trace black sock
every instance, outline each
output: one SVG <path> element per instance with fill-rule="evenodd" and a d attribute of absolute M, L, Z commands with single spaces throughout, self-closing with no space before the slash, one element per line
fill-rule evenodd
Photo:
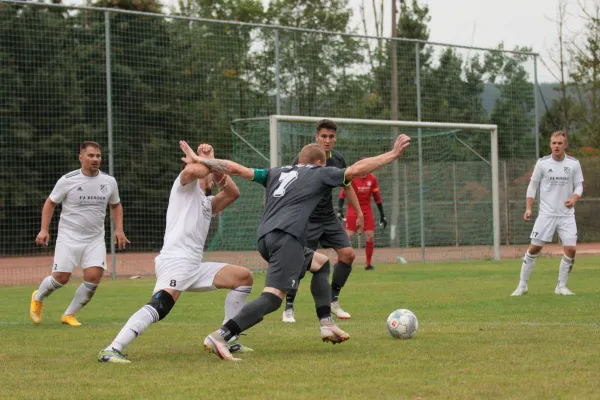
<path fill-rule="evenodd" d="M 226 322 L 218 332 L 226 341 L 228 341 L 233 337 L 238 335 L 242 332 L 241 331 L 237 323 L 231 319 L 230 320 Z"/>
<path fill-rule="evenodd" d="M 286 295 L 286 305 L 285 309 L 287 310 L 292 309 L 293 311 L 294 305 L 294 301 L 297 294 L 297 289 L 291 289 L 293 290 L 289 290 Z"/>
<path fill-rule="evenodd" d="M 339 296 L 341 289 L 345 284 L 352 270 L 352 266 L 341 261 L 338 261 L 335 265 L 332 279 L 331 288 L 331 298 L 332 302 L 338 302 Z"/>

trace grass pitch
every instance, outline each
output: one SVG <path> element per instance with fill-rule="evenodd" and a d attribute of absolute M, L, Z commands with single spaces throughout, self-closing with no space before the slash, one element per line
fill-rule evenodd
<path fill-rule="evenodd" d="M 132 365 L 99 364 L 96 360 L 98 352 L 110 343 L 130 315 L 149 300 L 154 279 L 104 281 L 92 302 L 77 316 L 84 325 L 78 328 L 61 325 L 60 318 L 79 282 L 73 282 L 50 297 L 45 304 L 43 322 L 37 327 L 27 317 L 32 286 L 0 287 L 0 399 L 6 399 L 317 399 L 359 399 L 510 398 L 531 399 L 554 398 L 600 398 L 600 257 L 578 257 L 568 286 L 577 296 L 561 297 L 554 295 L 559 259 L 541 258 L 537 263 L 526 297 L 514 298 L 509 296 L 518 284 L 520 261 L 380 265 L 372 272 L 357 266 L 341 296 L 341 304 L 353 317 L 338 324 L 352 335 L 350 341 L 334 346 L 321 342 L 307 279 L 302 283 L 297 300 L 296 324 L 282 324 L 280 309 L 248 332 L 243 342 L 256 350 L 239 363 L 227 363 L 203 351 L 202 338 L 222 324 L 225 291 L 184 294 L 167 319 L 155 324 L 125 350 Z M 387 316 L 396 308 L 408 308 L 417 315 L 421 327 L 415 339 L 393 340 L 384 327 Z M 264 273 L 256 273 L 252 299 L 260 294 L 264 281 Z"/>

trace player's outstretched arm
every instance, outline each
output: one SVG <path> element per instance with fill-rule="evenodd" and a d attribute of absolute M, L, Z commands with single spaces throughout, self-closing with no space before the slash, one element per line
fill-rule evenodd
<path fill-rule="evenodd" d="M 347 182 L 351 180 L 355 177 L 365 175 L 374 171 L 383 166 L 388 164 L 401 157 L 405 149 L 409 146 L 411 138 L 403 133 L 397 139 L 392 150 L 381 155 L 362 159 L 346 169 L 345 174 L 345 179 Z"/>
<path fill-rule="evenodd" d="M 252 180 L 254 177 L 254 170 L 229 160 L 214 159 L 210 159 L 197 156 L 185 141 L 180 141 L 180 146 L 182 150 L 187 156 L 181 159 L 188 164 L 199 164 L 205 166 L 211 172 L 218 174 L 225 174 L 235 176 L 239 176 L 245 179 Z"/>

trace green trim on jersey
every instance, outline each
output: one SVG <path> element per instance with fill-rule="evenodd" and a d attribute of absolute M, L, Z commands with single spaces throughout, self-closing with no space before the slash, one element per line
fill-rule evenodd
<path fill-rule="evenodd" d="M 263 185 L 266 185 L 268 174 L 268 173 L 267 169 L 254 169 L 254 175 L 252 181 L 259 183 Z"/>
<path fill-rule="evenodd" d="M 347 181 L 346 178 L 346 168 L 344 171 L 344 178 L 343 182 L 344 186 L 349 187 L 352 181 L 352 180 Z"/>

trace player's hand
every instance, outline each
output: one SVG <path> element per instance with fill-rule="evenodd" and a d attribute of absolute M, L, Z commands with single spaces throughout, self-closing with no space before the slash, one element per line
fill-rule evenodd
<path fill-rule="evenodd" d="M 337 214 L 337 218 L 343 223 L 345 221 L 344 214 L 342 212 L 338 212 Z"/>
<path fill-rule="evenodd" d="M 214 151 L 213 147 L 209 144 L 200 144 L 197 150 L 197 154 L 202 157 L 209 158 L 214 158 Z"/>
<path fill-rule="evenodd" d="M 564 203 L 566 207 L 570 209 L 570 208 L 574 207 L 574 206 L 576 202 L 576 201 L 572 199 L 569 199 L 564 202 Z"/>
<path fill-rule="evenodd" d="M 50 236 L 48 231 L 42 230 L 38 233 L 38 234 L 35 240 L 35 243 L 38 245 L 44 246 L 48 246 L 49 238 Z"/>
<path fill-rule="evenodd" d="M 523 218 L 525 219 L 523 220 L 529 221 L 531 218 L 531 210 L 526 210 Z"/>
<path fill-rule="evenodd" d="M 114 233 L 114 243 L 117 244 L 119 250 L 125 249 L 126 245 L 130 243 L 130 242 L 125 235 L 123 231 L 118 231 L 117 229 Z"/>
<path fill-rule="evenodd" d="M 357 217 L 356 226 L 356 231 L 358 234 L 362 234 L 364 231 L 364 217 L 362 214 Z"/>
<path fill-rule="evenodd" d="M 399 135 L 396 141 L 392 150 L 392 151 L 396 157 L 397 158 L 401 157 L 404 151 L 410 144 L 410 142 L 411 138 L 405 134 L 400 134 L 402 135 Z"/>
<path fill-rule="evenodd" d="M 185 153 L 186 157 L 181 158 L 181 160 L 187 164 L 188 164 L 192 163 L 196 161 L 198 157 L 196 154 L 187 143 L 186 141 L 182 140 L 179 142 L 181 150 Z"/>
<path fill-rule="evenodd" d="M 378 225 L 384 229 L 386 228 L 388 223 L 385 217 L 383 216 L 381 216 L 380 220 L 380 224 Z"/>

